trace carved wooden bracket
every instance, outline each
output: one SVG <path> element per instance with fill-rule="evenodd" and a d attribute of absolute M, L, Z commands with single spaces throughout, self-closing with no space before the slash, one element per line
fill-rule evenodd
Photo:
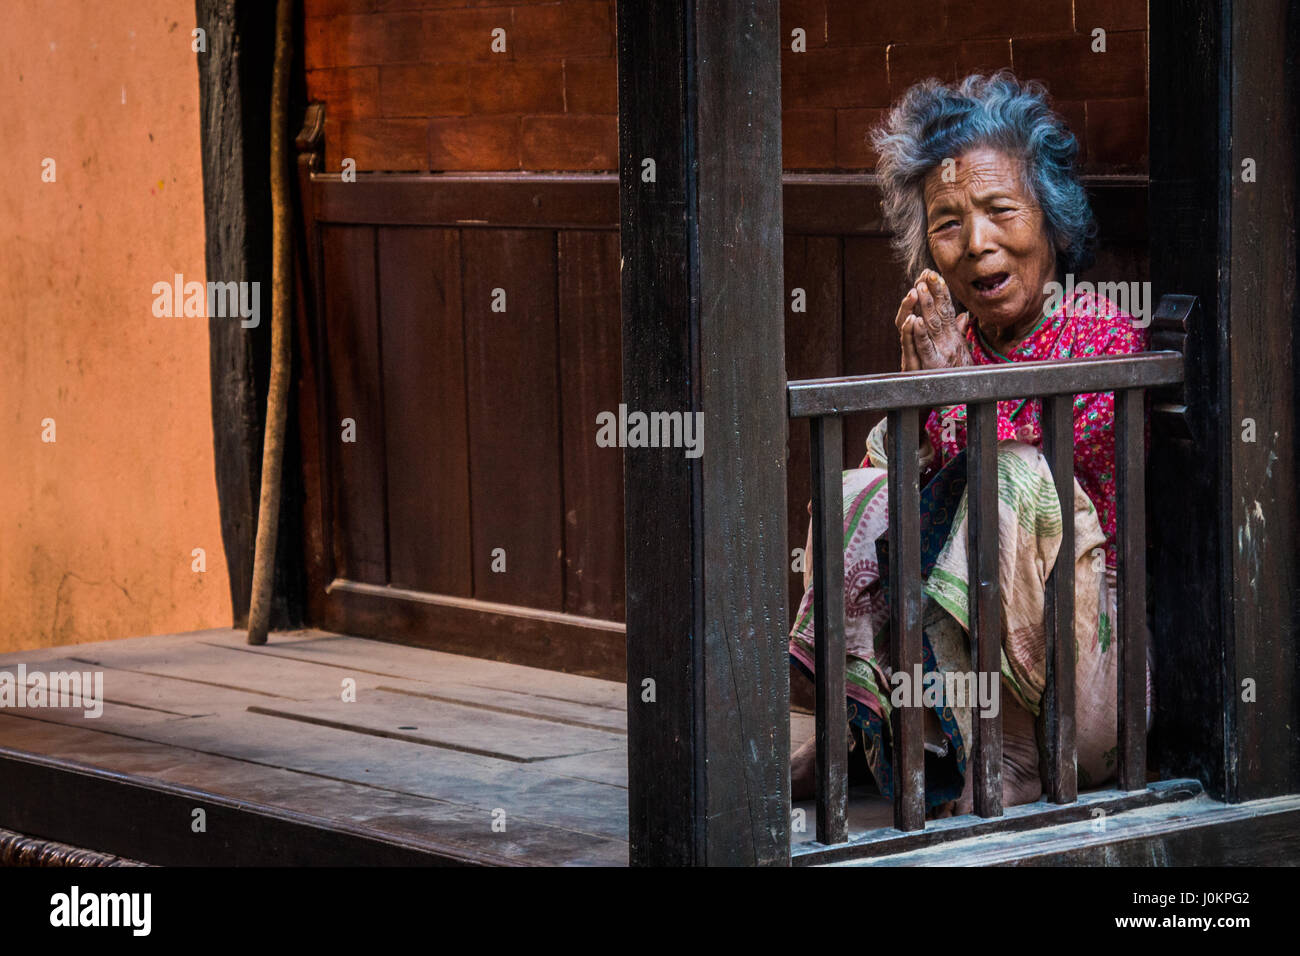
<path fill-rule="evenodd" d="M 295 139 L 294 145 L 298 154 L 299 172 L 308 174 L 321 170 L 323 166 L 325 103 L 313 102 L 306 107 L 302 126 Z"/>

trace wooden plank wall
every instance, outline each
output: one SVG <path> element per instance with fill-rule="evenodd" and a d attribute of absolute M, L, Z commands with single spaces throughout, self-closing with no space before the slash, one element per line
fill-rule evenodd
<path fill-rule="evenodd" d="M 617 409 L 619 390 L 616 234 L 609 232 L 526 229 L 463 229 L 333 224 L 321 227 L 324 290 L 319 353 L 325 378 L 327 470 L 330 474 L 334 578 L 620 621 L 623 611 L 621 523 L 622 483 L 620 449 L 595 446 L 595 413 Z M 342 437 L 346 419 L 355 422 L 355 442 Z M 504 552 L 505 571 L 492 570 L 499 549 Z M 504 311 L 493 311 L 494 296 L 504 296 Z"/>

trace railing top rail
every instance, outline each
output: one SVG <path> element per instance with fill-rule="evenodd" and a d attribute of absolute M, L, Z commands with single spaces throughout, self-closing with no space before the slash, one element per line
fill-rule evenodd
<path fill-rule="evenodd" d="M 1018 362 L 995 365 L 886 374 L 790 381 L 787 387 L 789 414 L 793 418 L 992 401 L 1055 395 L 1113 391 L 1117 389 L 1157 387 L 1182 383 L 1184 375 L 1184 358 L 1180 352 L 1166 351 L 1117 356 L 1102 356 L 1062 361 Z"/>

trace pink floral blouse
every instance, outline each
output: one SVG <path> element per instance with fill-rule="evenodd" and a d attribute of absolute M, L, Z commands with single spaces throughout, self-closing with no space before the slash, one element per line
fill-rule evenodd
<path fill-rule="evenodd" d="M 968 328 L 967 337 L 976 365 L 996 364 L 1008 361 L 1038 361 L 1135 353 L 1147 350 L 1148 332 L 1134 325 L 1135 319 L 1105 298 L 1085 292 L 1064 303 L 1008 355 L 1001 355 L 985 342 L 973 321 Z M 1116 566 L 1116 491 L 1113 424 L 1114 396 L 1110 392 L 1077 395 L 1074 404 L 1074 474 L 1096 508 L 1102 529 L 1107 536 L 1107 565 Z M 966 407 L 962 405 L 935 409 L 927 419 L 926 430 L 939 457 L 936 465 L 944 465 L 966 446 Z M 1041 445 L 1041 403 L 1036 399 L 1029 401 L 1005 401 L 998 403 L 997 439 L 1014 439 L 1036 445 Z M 947 429 L 951 440 L 944 440 L 945 423 L 952 420 L 952 427 Z"/>

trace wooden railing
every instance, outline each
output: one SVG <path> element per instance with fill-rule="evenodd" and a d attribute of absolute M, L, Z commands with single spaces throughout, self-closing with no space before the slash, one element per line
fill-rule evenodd
<path fill-rule="evenodd" d="M 1144 391 L 1183 383 L 1183 340 L 1194 297 L 1163 296 L 1154 316 L 1152 345 L 1162 351 L 1123 356 L 789 382 L 789 415 L 811 419 L 812 529 L 815 644 L 817 842 L 825 846 L 847 841 L 847 728 L 845 718 L 845 659 L 841 416 L 857 412 L 888 412 L 889 665 L 907 675 L 922 659 L 918 435 L 922 408 L 967 404 L 969 637 L 977 684 L 1000 681 L 1000 599 L 998 578 L 997 401 L 1033 397 L 1042 399 L 1043 447 L 1063 509 L 1061 556 L 1074 555 L 1073 398 L 1078 394 L 1115 391 L 1114 427 L 1117 471 L 1118 790 L 1132 791 L 1146 788 L 1146 604 L 1144 462 Z M 1073 561 L 1059 559 L 1047 582 L 1045 611 L 1046 663 L 1044 702 L 1047 744 L 1046 795 L 1055 804 L 1076 801 L 1074 589 Z M 902 832 L 925 828 L 923 708 L 911 705 L 892 710 L 894 827 Z M 972 713 L 974 813 L 984 818 L 1002 815 L 1002 716 Z M 1175 395 L 1152 410 L 1164 420 L 1181 416 Z"/>

